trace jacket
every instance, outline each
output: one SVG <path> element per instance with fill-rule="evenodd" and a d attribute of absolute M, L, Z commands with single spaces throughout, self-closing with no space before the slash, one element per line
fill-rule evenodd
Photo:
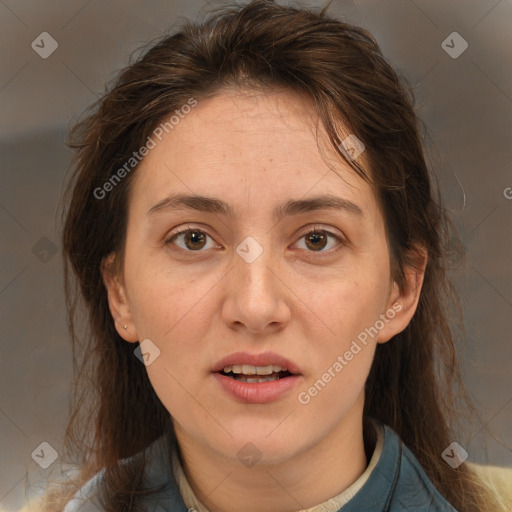
<path fill-rule="evenodd" d="M 388 425 L 383 425 L 384 440 L 381 455 L 369 477 L 360 489 L 338 512 L 345 512 L 457 512 L 455 508 L 447 502 L 433 485 L 412 453 L 393 430 Z M 146 475 L 147 486 L 153 486 L 164 482 L 167 488 L 159 494 L 144 498 L 144 509 L 150 512 L 195 512 L 188 510 L 180 494 L 176 480 L 172 471 L 166 436 L 162 436 L 145 449 L 149 451 L 149 462 Z M 98 512 L 103 510 L 95 494 L 98 482 L 102 477 L 104 471 L 100 471 L 79 490 L 65 508 L 65 512 Z"/>

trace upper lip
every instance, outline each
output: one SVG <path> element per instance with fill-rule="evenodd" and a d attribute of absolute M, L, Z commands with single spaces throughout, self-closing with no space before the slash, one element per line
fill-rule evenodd
<path fill-rule="evenodd" d="M 264 366 L 275 365 L 286 369 L 293 374 L 301 374 L 301 370 L 295 363 L 284 357 L 273 352 L 269 351 L 257 354 L 253 354 L 246 352 L 239 352 L 233 353 L 223 358 L 216 363 L 213 368 L 212 372 L 221 372 L 226 366 L 235 365 L 243 365 Z"/>

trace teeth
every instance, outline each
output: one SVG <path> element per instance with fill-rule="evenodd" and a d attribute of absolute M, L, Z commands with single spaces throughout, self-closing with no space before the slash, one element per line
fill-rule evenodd
<path fill-rule="evenodd" d="M 248 377 L 244 375 L 237 375 L 233 377 L 235 380 L 242 381 L 250 383 L 257 383 L 277 380 L 280 378 L 277 376 L 270 376 L 263 378 L 252 377 Z"/>
<path fill-rule="evenodd" d="M 256 368 L 255 366 L 247 365 L 243 365 L 242 368 L 242 373 L 245 375 L 252 375 L 256 374 Z"/>
<path fill-rule="evenodd" d="M 261 366 L 247 365 L 230 365 L 223 368 L 225 373 L 231 372 L 236 374 L 253 375 L 269 375 L 273 373 L 278 373 L 286 369 L 281 367 L 277 365 Z"/>

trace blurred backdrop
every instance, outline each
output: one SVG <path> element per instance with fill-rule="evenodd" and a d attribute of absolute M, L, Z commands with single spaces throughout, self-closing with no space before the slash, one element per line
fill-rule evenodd
<path fill-rule="evenodd" d="M 1 186 L 0 191 L 0 314 L 2 343 L 0 413 L 0 510 L 17 511 L 26 500 L 37 493 L 57 464 L 45 465 L 58 460 L 68 413 L 72 372 L 70 343 L 66 327 L 60 248 L 60 197 L 71 154 L 64 144 L 68 128 L 101 93 L 119 69 L 128 64 L 130 55 L 149 41 L 171 31 L 185 17 L 201 19 L 208 8 L 223 4 L 176 0 L 58 0 L 0 0 L 0 109 Z M 375 0 L 339 1 L 332 3 L 331 14 L 369 29 L 377 38 L 386 57 L 415 90 L 418 111 L 430 134 L 429 150 L 436 160 L 436 172 L 453 220 L 462 237 L 462 244 L 453 244 L 452 259 L 462 267 L 451 274 L 462 299 L 467 334 L 461 351 L 465 380 L 487 428 L 477 427 L 463 444 L 473 461 L 512 467 L 512 274 L 510 266 L 512 261 L 512 0 Z M 318 6 L 321 2 L 299 2 L 304 6 Z"/>

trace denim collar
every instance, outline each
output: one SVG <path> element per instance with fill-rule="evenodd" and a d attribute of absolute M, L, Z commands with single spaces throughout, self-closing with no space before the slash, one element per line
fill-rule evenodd
<path fill-rule="evenodd" d="M 402 511 L 457 512 L 438 492 L 428 478 L 412 453 L 402 442 L 398 435 L 388 426 L 381 423 L 384 437 L 382 452 L 378 462 L 362 487 L 338 512 L 395 512 Z M 147 498 L 148 510 L 159 512 L 194 512 L 188 510 L 181 497 L 177 483 L 171 470 L 172 466 L 169 447 L 169 437 L 165 434 L 146 449 L 150 451 L 156 450 L 154 454 L 150 453 L 147 480 L 148 485 L 166 484 L 165 491 Z"/>

